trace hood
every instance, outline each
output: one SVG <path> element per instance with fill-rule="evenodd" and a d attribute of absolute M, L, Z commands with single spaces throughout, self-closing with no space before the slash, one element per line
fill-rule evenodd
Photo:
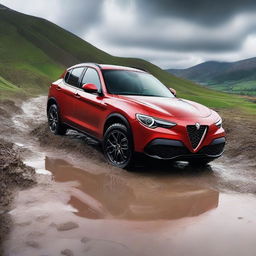
<path fill-rule="evenodd" d="M 175 117 L 184 118 L 188 118 L 199 117 L 203 118 L 207 117 L 211 114 L 211 110 L 208 108 L 198 103 L 192 101 L 176 98 L 153 97 L 143 96 L 120 96 L 121 98 L 125 98 L 150 108 L 152 108 L 152 111 L 158 111 L 164 114 Z"/>

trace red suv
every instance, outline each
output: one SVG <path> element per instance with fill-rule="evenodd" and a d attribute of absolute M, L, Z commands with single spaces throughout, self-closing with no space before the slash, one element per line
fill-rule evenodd
<path fill-rule="evenodd" d="M 216 112 L 200 104 L 188 100 L 177 98 L 174 89 L 169 89 L 151 74 L 139 69 L 119 66 L 85 63 L 69 67 L 61 77 L 50 86 L 47 107 L 48 121 L 50 129 L 53 133 L 61 135 L 65 134 L 68 128 L 72 128 L 82 132 L 102 142 L 103 150 L 107 160 L 113 165 L 124 168 L 133 162 L 135 152 L 139 152 L 158 159 L 167 159 L 188 161 L 193 164 L 204 165 L 223 154 L 225 143 L 225 133 L 222 127 L 222 119 Z"/>

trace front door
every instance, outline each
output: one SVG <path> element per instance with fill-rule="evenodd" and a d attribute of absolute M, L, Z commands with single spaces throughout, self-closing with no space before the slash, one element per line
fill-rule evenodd
<path fill-rule="evenodd" d="M 100 137 L 100 124 L 105 116 L 106 106 L 104 103 L 104 96 L 102 96 L 97 93 L 90 93 L 86 92 L 81 89 L 77 89 L 77 98 L 75 107 L 74 112 L 75 110 L 75 116 L 78 121 L 78 128 L 82 129 L 96 137 Z M 97 70 L 93 68 L 87 68 L 87 69 L 81 81 L 81 86 L 85 84 L 91 83 L 96 85 L 99 91 L 101 90 L 101 84 Z"/>

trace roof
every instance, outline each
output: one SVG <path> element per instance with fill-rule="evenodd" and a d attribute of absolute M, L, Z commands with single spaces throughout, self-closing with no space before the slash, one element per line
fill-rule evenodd
<path fill-rule="evenodd" d="M 122 66 L 116 65 L 101 64 L 99 65 L 101 69 L 106 70 L 111 69 L 120 70 L 124 70 L 139 71 L 144 72 L 146 71 L 139 68 L 133 67 Z"/>
<path fill-rule="evenodd" d="M 99 68 L 103 70 L 127 70 L 134 71 L 145 72 L 147 71 L 140 68 L 132 67 L 131 67 L 115 65 L 105 64 L 89 63 L 82 63 L 75 65 L 69 68 L 71 68 L 83 66 L 92 66 L 92 67 L 94 66 Z"/>

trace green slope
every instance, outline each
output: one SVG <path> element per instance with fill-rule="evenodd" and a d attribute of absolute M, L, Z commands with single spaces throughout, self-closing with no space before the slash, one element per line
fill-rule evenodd
<path fill-rule="evenodd" d="M 185 78 L 204 85 L 214 89 L 231 93 L 246 95 L 256 95 L 256 57 L 248 59 L 242 60 L 235 62 L 224 62 L 210 61 L 191 67 L 187 69 L 170 69 L 166 71 L 179 77 Z"/>
<path fill-rule="evenodd" d="M 230 81 L 219 83 L 212 83 L 208 85 L 209 87 L 209 88 L 213 89 L 230 93 L 239 94 L 241 95 L 254 96 L 255 98 L 256 94 L 256 80 L 250 80 L 248 81 L 244 80 L 240 80 L 242 81 L 230 82 Z"/>
<path fill-rule="evenodd" d="M 237 107 L 252 112 L 256 111 L 256 104 L 239 97 L 211 90 L 195 84 L 194 83 L 174 76 L 154 65 L 142 59 L 128 58 L 123 58 L 112 56 L 104 52 L 71 33 L 46 20 L 26 15 L 10 10 L 5 9 L 0 9 L 0 74 L 1 78 L 0 83 L 0 92 L 2 97 L 12 90 L 16 92 L 21 91 L 31 95 L 46 93 L 49 85 L 51 81 L 56 80 L 63 71 L 65 67 L 78 63 L 85 62 L 90 62 L 105 63 L 140 67 L 145 69 L 157 77 L 167 86 L 172 87 L 176 89 L 179 97 L 182 97 L 200 102 L 210 107 L 221 108 Z M 7 84 L 12 85 L 14 89 L 10 89 Z"/>

